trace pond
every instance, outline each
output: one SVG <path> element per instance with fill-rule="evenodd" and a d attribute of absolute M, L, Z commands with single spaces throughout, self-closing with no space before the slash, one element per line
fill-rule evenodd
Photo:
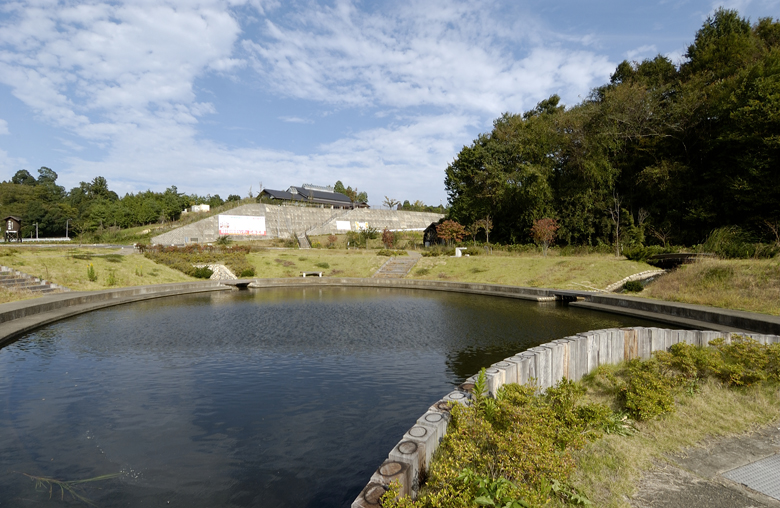
<path fill-rule="evenodd" d="M 630 325 L 651 326 L 658 324 L 622 316 L 496 297 L 396 289 L 297 288 L 241 291 L 153 300 L 92 312 L 39 329 L 0 349 L 0 505 L 33 506 L 49 499 L 49 484 L 37 484 L 31 476 L 70 481 L 117 475 L 90 483 L 66 484 L 62 503 L 59 485 L 53 485 L 51 504 L 86 505 L 85 501 L 74 501 L 67 488 L 100 507 L 149 505 L 200 506 L 348 507 L 393 446 L 427 408 L 480 368 L 541 343 L 588 330 Z"/>

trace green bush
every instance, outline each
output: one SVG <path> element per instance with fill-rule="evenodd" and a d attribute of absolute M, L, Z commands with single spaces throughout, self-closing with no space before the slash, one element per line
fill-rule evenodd
<path fill-rule="evenodd" d="M 317 267 L 325 269 L 329 269 L 330 267 L 329 263 L 325 262 L 319 262 L 314 265 Z"/>
<path fill-rule="evenodd" d="M 92 282 L 96 282 L 98 278 L 97 274 L 93 265 L 93 264 L 89 263 L 87 271 L 88 280 Z"/>
<path fill-rule="evenodd" d="M 672 385 L 668 379 L 660 373 L 659 362 L 652 360 L 643 362 L 635 359 L 627 363 L 628 375 L 628 383 L 620 389 L 620 401 L 624 407 L 633 418 L 639 421 L 647 420 L 664 413 L 673 412 L 675 408 L 673 395 L 671 390 Z"/>
<path fill-rule="evenodd" d="M 194 267 L 189 274 L 190 275 L 197 278 L 208 279 L 213 275 L 213 271 L 207 267 Z"/>
<path fill-rule="evenodd" d="M 641 292 L 644 288 L 644 287 L 641 281 L 629 281 L 625 283 L 624 282 L 623 288 L 625 291 L 632 292 Z"/>

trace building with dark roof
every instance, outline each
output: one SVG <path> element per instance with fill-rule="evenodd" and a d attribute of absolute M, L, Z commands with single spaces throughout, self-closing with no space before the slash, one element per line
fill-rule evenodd
<path fill-rule="evenodd" d="M 265 198 L 275 204 L 290 204 L 302 206 L 312 206 L 351 209 L 357 207 L 361 207 L 359 203 L 353 203 L 349 197 L 343 194 L 334 191 L 332 187 L 325 187 L 308 184 L 304 184 L 301 186 L 290 186 L 287 191 L 268 189 L 263 189 L 258 197 Z M 364 203 L 362 207 L 367 207 Z"/>

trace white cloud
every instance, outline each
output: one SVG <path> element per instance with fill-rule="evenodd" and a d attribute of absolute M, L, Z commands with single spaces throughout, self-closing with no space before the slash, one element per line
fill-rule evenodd
<path fill-rule="evenodd" d="M 243 47 L 253 56 L 252 65 L 270 87 L 283 96 L 354 106 L 420 107 L 432 106 L 485 112 L 490 114 L 530 106 L 548 94 L 550 83 L 568 99 L 573 99 L 598 80 L 607 78 L 614 67 L 605 57 L 556 45 L 556 39 L 527 49 L 525 57 L 519 58 L 509 48 L 519 33 L 527 32 L 522 39 L 533 40 L 539 31 L 528 25 L 509 30 L 506 22 L 491 17 L 489 10 L 478 4 L 443 4 L 401 8 L 392 15 L 379 15 L 358 11 L 351 3 L 343 1 L 332 7 L 315 7 L 296 14 L 284 22 L 266 22 L 264 41 L 243 40 Z"/>
<path fill-rule="evenodd" d="M 647 58 L 651 58 L 657 55 L 658 53 L 657 47 L 654 45 L 644 45 L 637 48 L 630 50 L 625 53 L 627 58 L 632 61 Z"/>
<path fill-rule="evenodd" d="M 10 133 L 9 129 L 8 128 L 8 124 L 6 120 L 2 119 L 0 119 L 0 135 L 6 135 Z"/>
<path fill-rule="evenodd" d="M 309 119 L 302 118 L 294 116 L 280 116 L 279 119 L 285 122 L 290 123 L 309 124 L 313 124 L 314 122 L 313 120 Z"/>
<path fill-rule="evenodd" d="M 187 186 L 186 192 L 215 193 L 265 182 L 280 185 L 306 181 L 332 183 L 339 178 L 363 187 L 373 199 L 385 195 L 436 202 L 442 197 L 443 170 L 459 149 L 502 112 L 525 110 L 555 92 L 570 105 L 615 69 L 608 58 L 586 48 L 595 45 L 595 36 L 559 35 L 540 26 L 532 15 L 503 19 L 490 2 L 434 2 L 392 4 L 389 12 L 359 10 L 364 5 L 338 0 L 331 6 L 306 5 L 283 12 L 277 0 L 134 0 L 108 3 L 32 0 L 4 5 L 5 15 L 0 25 L 0 81 L 41 120 L 69 134 L 59 138 L 63 146 L 80 156 L 65 159 L 72 169 L 58 171 L 64 184 L 104 175 L 118 192 L 133 192 L 150 187 Z M 272 98 L 290 98 L 337 109 L 355 108 L 384 124 L 326 143 L 302 153 L 254 147 L 228 147 L 210 139 L 203 118 L 221 114 L 213 103 L 200 100 L 195 81 L 207 76 L 238 82 L 241 71 L 252 79 L 259 75 Z M 310 118 L 275 111 L 271 117 L 290 123 L 313 124 Z M 249 26 L 262 28 L 259 34 L 247 31 Z M 218 122 L 231 130 L 230 122 Z"/>

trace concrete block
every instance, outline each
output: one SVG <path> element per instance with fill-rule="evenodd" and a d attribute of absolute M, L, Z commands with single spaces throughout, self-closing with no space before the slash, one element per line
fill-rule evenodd
<path fill-rule="evenodd" d="M 505 372 L 503 369 L 499 369 L 492 367 L 485 369 L 485 375 L 488 393 L 491 397 L 495 398 L 498 390 L 500 388 L 504 385 L 505 376 Z"/>
<path fill-rule="evenodd" d="M 580 354 L 580 359 L 583 369 L 580 376 L 581 377 L 591 372 L 597 368 L 598 364 L 598 340 L 595 334 L 591 332 L 580 334 L 577 335 L 583 338 L 582 339 L 579 344 Z"/>
<path fill-rule="evenodd" d="M 414 425 L 404 434 L 403 439 L 405 440 L 418 442 L 424 446 L 425 452 L 425 460 L 424 464 L 425 470 L 430 466 L 434 454 L 439 444 L 439 439 L 437 436 L 437 429 L 435 426 L 419 425 Z"/>
<path fill-rule="evenodd" d="M 431 405 L 427 412 L 436 412 L 441 413 L 449 417 L 451 413 L 452 407 L 451 403 L 445 400 L 441 400 Z"/>
<path fill-rule="evenodd" d="M 611 363 L 612 351 L 610 340 L 610 332 L 605 329 L 603 330 L 596 330 L 595 338 L 598 342 L 598 362 L 597 366 L 603 365 Z"/>
<path fill-rule="evenodd" d="M 417 420 L 416 425 L 426 426 L 434 430 L 435 439 L 438 444 L 446 434 L 448 424 L 451 418 L 449 414 L 433 411 L 428 411 Z"/>
<path fill-rule="evenodd" d="M 520 361 L 518 371 L 518 383 L 522 385 L 528 384 L 531 379 L 535 378 L 534 359 L 534 354 L 529 351 L 519 354 Z"/>
<path fill-rule="evenodd" d="M 391 460 L 401 462 L 409 465 L 409 474 L 410 482 L 407 494 L 414 499 L 419 491 L 420 483 L 425 473 L 425 462 L 426 452 L 424 444 L 415 441 L 405 440 L 401 440 L 391 451 L 388 458 Z"/>
<path fill-rule="evenodd" d="M 767 341 L 767 345 L 770 345 L 780 343 L 780 336 L 776 335 L 766 335 Z"/>
<path fill-rule="evenodd" d="M 503 384 L 517 383 L 517 364 L 506 359 L 506 360 L 493 364 L 491 367 L 504 371 L 504 376 Z"/>
<path fill-rule="evenodd" d="M 503 361 L 513 365 L 513 369 L 508 369 L 507 372 L 506 379 L 507 383 L 513 383 L 522 384 L 520 381 L 520 375 L 522 362 L 524 357 L 520 355 L 516 355 L 508 358 Z M 513 377 L 511 377 L 514 371 Z"/>
<path fill-rule="evenodd" d="M 640 357 L 638 334 L 636 330 L 632 328 L 624 328 L 623 330 L 624 346 L 624 361 L 629 361 Z"/>
<path fill-rule="evenodd" d="M 667 329 L 662 329 L 664 340 L 664 350 L 669 351 L 673 343 L 672 340 L 672 336 L 673 330 Z"/>
<path fill-rule="evenodd" d="M 614 328 L 609 330 L 610 334 L 611 350 L 612 348 L 611 358 L 612 364 L 618 364 L 624 360 L 624 352 L 625 346 L 623 332 L 620 328 Z"/>
<path fill-rule="evenodd" d="M 672 341 L 672 345 L 677 344 L 683 342 L 685 342 L 684 337 L 685 331 L 683 330 L 671 330 Z"/>
<path fill-rule="evenodd" d="M 635 332 L 636 331 L 639 348 L 639 356 L 642 360 L 646 360 L 651 358 L 652 349 L 651 351 L 652 342 L 649 328 L 639 327 L 634 327 Z"/>
<path fill-rule="evenodd" d="M 470 394 L 463 392 L 455 390 L 446 395 L 443 399 L 445 401 L 458 403 L 466 406 L 470 405 Z"/>
<path fill-rule="evenodd" d="M 534 354 L 534 364 L 536 376 L 536 386 L 543 391 L 550 387 L 552 382 L 551 361 L 551 350 L 548 348 L 539 346 L 530 349 Z"/>
<path fill-rule="evenodd" d="M 651 338 L 651 352 L 660 351 L 666 351 L 665 342 L 665 334 L 663 329 L 657 328 L 648 328 Z"/>
<path fill-rule="evenodd" d="M 361 492 L 356 500 L 352 503 L 351 508 L 370 508 L 381 507 L 380 501 L 381 497 L 386 491 L 385 487 L 381 484 L 374 482 L 370 482 Z"/>
<path fill-rule="evenodd" d="M 568 363 L 570 379 L 574 381 L 581 379 L 584 370 L 582 357 L 581 353 L 582 343 L 584 339 L 578 336 L 570 336 L 566 338 L 570 340 L 569 349 L 569 365 Z"/>
<path fill-rule="evenodd" d="M 571 379 L 569 371 L 569 364 L 570 356 L 569 345 L 571 341 L 565 338 L 566 339 L 557 339 L 552 342 L 556 344 L 559 344 L 561 348 L 562 360 L 562 377 L 567 379 Z"/>
<path fill-rule="evenodd" d="M 398 481 L 402 486 L 402 491 L 405 486 L 410 486 L 410 481 L 409 474 L 410 468 L 408 464 L 388 459 L 384 461 L 374 474 L 371 476 L 370 483 L 377 483 L 384 486 L 388 486 L 394 481 Z"/>
<path fill-rule="evenodd" d="M 566 353 L 566 347 L 559 342 L 554 341 L 554 342 L 543 344 L 542 347 L 548 348 L 551 352 L 551 386 L 556 386 L 564 377 L 564 369 L 568 360 Z"/>

